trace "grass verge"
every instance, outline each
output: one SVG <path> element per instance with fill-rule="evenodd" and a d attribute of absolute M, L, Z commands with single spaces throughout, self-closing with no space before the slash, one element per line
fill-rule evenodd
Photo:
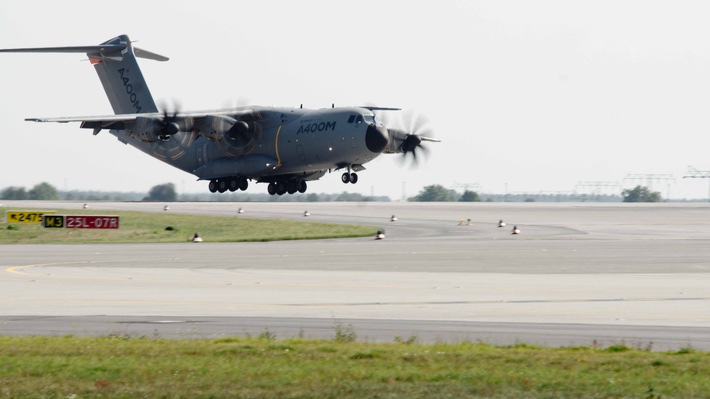
<path fill-rule="evenodd" d="M 676 352 L 659 353 L 616 346 L 607 349 L 587 348 L 550 349 L 523 345 L 500 347 L 469 343 L 440 345 L 422 345 L 414 343 L 371 344 L 358 342 L 316 341 L 298 339 L 276 340 L 271 333 L 255 338 L 233 338 L 213 340 L 168 340 L 120 337 L 98 338 L 46 338 L 42 337 L 22 338 L 0 337 L 0 397 L 45 398 L 143 397 L 158 398 L 439 398 L 447 397 L 524 398 L 698 398 L 710 396 L 710 354 L 686 349 Z"/>
<path fill-rule="evenodd" d="M 96 214 L 120 216 L 120 228 L 111 230 L 83 229 L 43 229 L 40 225 L 28 224 L 14 224 L 0 223 L 0 244 L 93 243 L 151 243 L 188 242 L 196 232 L 207 242 L 243 242 L 357 237 L 374 236 L 378 228 L 365 226 L 263 219 L 251 219 L 240 216 L 202 216 L 171 213 L 151 213 L 120 211 L 64 210 L 58 209 L 56 214 Z M 6 208 L 0 208 L 0 218 L 4 219 Z"/>

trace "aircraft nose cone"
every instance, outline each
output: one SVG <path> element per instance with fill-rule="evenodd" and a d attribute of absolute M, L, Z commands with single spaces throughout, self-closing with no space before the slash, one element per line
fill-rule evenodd
<path fill-rule="evenodd" d="M 383 127 L 378 127 L 374 125 L 369 125 L 366 132 L 365 142 L 367 147 L 371 152 L 376 153 L 381 153 L 389 143 L 388 135 L 387 130 Z"/>

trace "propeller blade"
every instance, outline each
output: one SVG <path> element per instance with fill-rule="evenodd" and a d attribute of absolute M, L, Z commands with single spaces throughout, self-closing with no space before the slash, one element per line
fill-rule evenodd
<path fill-rule="evenodd" d="M 160 129 L 158 135 L 161 141 L 167 141 L 174 135 L 182 131 L 187 131 L 192 130 L 192 121 L 188 118 L 180 117 L 180 107 L 179 103 L 175 102 L 173 107 L 169 107 L 164 104 L 160 107 L 163 108 L 162 117 L 159 123 Z M 173 108 L 172 114 L 168 109 Z"/>
<path fill-rule="evenodd" d="M 428 121 L 422 114 L 407 112 L 400 115 L 398 123 L 393 123 L 395 127 L 388 129 L 391 139 L 400 143 L 395 152 L 401 153 L 400 164 L 408 164 L 408 166 L 417 167 L 421 161 L 428 157 L 430 151 L 422 144 L 424 141 L 433 142 L 439 142 L 441 141 L 432 137 L 433 133 L 432 129 L 428 125 Z M 404 127 L 404 129 L 397 128 L 400 126 Z"/>
<path fill-rule="evenodd" d="M 227 131 L 227 135 L 230 139 L 234 140 L 238 140 L 240 139 L 245 142 L 249 141 L 250 137 L 251 137 L 250 132 L 250 127 L 248 123 L 242 120 L 237 120 L 233 126 Z"/>

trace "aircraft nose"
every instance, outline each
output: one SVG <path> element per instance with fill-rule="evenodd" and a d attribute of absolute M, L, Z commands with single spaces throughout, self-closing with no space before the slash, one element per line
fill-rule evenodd
<path fill-rule="evenodd" d="M 381 153 L 385 149 L 389 142 L 388 134 L 386 128 L 372 124 L 367 127 L 365 140 L 367 148 L 374 153 Z"/>

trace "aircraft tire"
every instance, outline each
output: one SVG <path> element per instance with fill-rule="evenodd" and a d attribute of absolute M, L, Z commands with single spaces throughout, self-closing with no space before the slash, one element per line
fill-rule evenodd
<path fill-rule="evenodd" d="M 242 191 L 246 191 L 248 187 L 248 183 L 247 179 L 241 179 L 239 182 L 239 189 Z"/>
<path fill-rule="evenodd" d="M 276 188 L 276 194 L 281 195 L 285 194 L 287 192 L 287 188 L 285 183 L 281 181 L 277 183 Z"/>
<path fill-rule="evenodd" d="M 236 191 L 239 187 L 239 180 L 238 180 L 235 178 L 230 178 L 228 182 L 228 188 L 230 192 L 232 192 Z"/>
<path fill-rule="evenodd" d="M 268 184 L 267 191 L 270 195 L 275 195 L 276 193 L 276 187 L 275 183 L 272 182 Z"/>
<path fill-rule="evenodd" d="M 227 191 L 228 187 L 228 185 L 226 181 L 224 180 L 219 180 L 218 183 L 218 191 L 221 193 L 223 193 Z"/>
<path fill-rule="evenodd" d="M 216 193 L 217 191 L 217 184 L 215 180 L 211 180 L 209 183 L 208 188 L 211 193 Z"/>
<path fill-rule="evenodd" d="M 355 173 L 351 173 L 349 178 L 350 182 L 350 183 L 355 184 L 358 182 L 358 175 Z"/>
<path fill-rule="evenodd" d="M 341 177 L 342 182 L 346 184 L 350 182 L 350 174 L 346 172 L 347 173 L 343 173 L 343 175 Z"/>
<path fill-rule="evenodd" d="M 298 185 L 297 181 L 289 181 L 287 184 L 287 191 L 289 194 L 293 194 L 296 193 L 298 189 Z"/>
<path fill-rule="evenodd" d="M 305 193 L 307 189 L 307 183 L 304 181 L 302 180 L 298 182 L 298 192 L 301 193 Z"/>

